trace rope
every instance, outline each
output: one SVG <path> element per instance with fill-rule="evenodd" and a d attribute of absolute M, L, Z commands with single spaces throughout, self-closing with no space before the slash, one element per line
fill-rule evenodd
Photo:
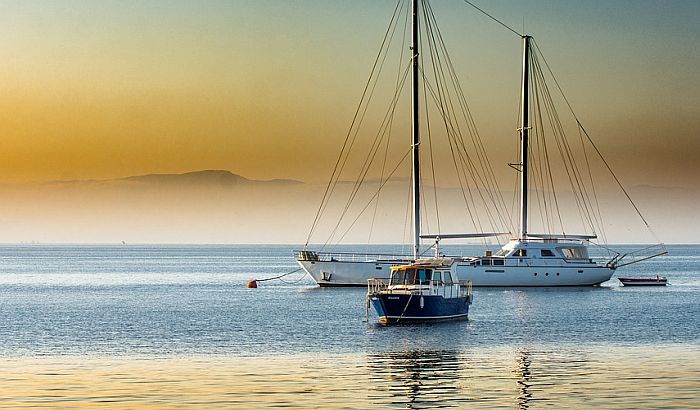
<path fill-rule="evenodd" d="M 342 241 L 357 221 L 380 193 L 384 186 L 391 178 L 396 171 L 405 160 L 411 152 L 411 148 L 404 155 L 386 179 L 384 180 L 375 193 L 369 200 L 366 205 L 362 208 L 356 218 L 352 221 L 347 229 L 342 235 L 339 239 L 338 242 Z M 334 230 L 334 234 L 338 228 L 340 221 Z"/>
<path fill-rule="evenodd" d="M 281 282 L 285 284 L 295 284 L 300 282 L 305 279 L 306 275 L 306 274 L 304 271 L 301 276 L 298 279 L 290 281 L 287 281 L 281 278 L 280 279 Z M 290 272 L 289 274 L 290 274 L 294 272 Z"/>
<path fill-rule="evenodd" d="M 411 301 L 414 294 L 412 293 L 411 293 L 407 302 L 403 310 L 396 323 L 398 324 L 403 317 Z"/>
<path fill-rule="evenodd" d="M 614 179 L 645 225 L 651 232 L 655 239 L 658 239 L 648 223 L 618 178 L 588 133 L 581 123 L 573 109 L 558 81 L 554 75 L 548 63 L 542 54 L 537 43 L 533 42 L 546 67 L 553 79 L 557 88 L 558 89 L 579 127 L 593 147 L 596 152 Z"/>
<path fill-rule="evenodd" d="M 433 150 L 432 135 L 430 123 L 429 110 L 425 109 L 425 113 L 427 136 L 428 136 L 430 163 L 433 188 L 434 203 L 436 216 L 437 230 L 437 234 L 441 233 L 441 228 L 438 201 L 437 185 L 435 173 L 434 154 Z M 423 97 L 425 106 L 428 107 L 428 95 L 426 89 L 426 80 L 423 83 Z M 426 27 L 426 31 L 430 31 L 430 20 L 427 12 L 424 12 L 423 15 Z M 420 67 L 425 66 L 423 54 L 420 55 L 421 61 Z M 427 9 L 428 4 L 424 2 L 423 5 L 424 9 Z M 422 36 L 421 39 L 421 50 L 423 49 L 422 44 Z M 427 42 L 430 46 L 430 41 Z M 431 56 L 432 54 L 432 46 L 431 49 Z M 428 229 L 430 231 L 429 226 Z"/>
<path fill-rule="evenodd" d="M 284 277 L 302 270 L 302 268 L 299 268 L 294 270 L 278 276 L 262 279 L 257 279 L 254 281 L 258 282 L 262 282 L 271 280 L 280 279 Z"/>
<path fill-rule="evenodd" d="M 364 101 L 370 86 L 371 82 L 385 46 L 387 40 L 389 36 L 401 2 L 397 0 L 397 4 L 382 42 L 363 92 L 347 133 L 342 147 L 336 162 L 331 176 L 325 190 L 323 197 L 316 214 L 305 243 L 305 248 L 309 243 L 312 235 L 327 204 L 327 199 L 333 192 L 337 183 L 337 179 L 342 171 L 345 163 L 344 161 L 339 171 L 338 169 L 347 147 L 349 141 L 361 110 Z M 354 136 L 351 145 L 354 143 Z"/>
<path fill-rule="evenodd" d="M 376 135 L 369 152 L 362 166 L 360 173 L 354 183 L 352 190 L 339 219 L 328 238 L 323 245 L 322 249 L 332 241 L 342 222 L 349 210 L 351 205 L 359 191 L 381 146 L 383 139 L 387 132 L 388 126 L 392 122 L 394 113 L 399 99 L 401 89 L 407 78 L 410 66 L 406 66 L 401 85 L 394 91 L 394 95 L 391 104 L 384 117 L 380 126 L 380 130 Z M 390 177 L 381 184 L 380 189 L 383 187 Z M 376 195 L 371 198 L 374 199 Z"/>
<path fill-rule="evenodd" d="M 515 34 L 520 37 L 524 36 L 504 23 L 494 17 L 480 8 L 478 7 L 468 0 L 462 0 L 466 3 L 485 15 L 502 26 Z"/>
<path fill-rule="evenodd" d="M 455 148 L 462 168 L 465 184 L 471 179 L 483 203 L 487 203 L 480 187 L 485 191 L 503 227 L 510 225 L 508 221 L 502 216 L 509 214 L 498 185 L 498 181 L 493 171 L 474 120 L 471 113 L 445 43 L 430 4 L 426 2 L 427 35 L 430 40 L 429 45 L 430 51 L 436 83 L 436 89 L 432 88 L 426 79 L 426 84 L 434 99 L 445 126 L 449 142 L 454 156 Z M 460 110 L 474 149 L 468 149 L 465 143 L 457 114 Z M 486 215 L 492 227 L 496 227 L 496 219 L 490 212 L 491 207 L 487 206 L 485 210 Z M 472 151 L 476 154 L 477 161 L 482 171 L 480 172 L 470 155 Z M 451 90 L 455 92 L 457 103 L 456 107 L 451 96 Z M 471 189 L 469 195 L 472 199 L 472 206 L 475 206 Z M 478 229 L 482 231 L 481 222 L 477 221 L 479 225 Z M 457 167 L 458 177 L 461 170 Z M 469 207 L 468 201 L 464 203 Z M 492 187 L 496 192 L 495 196 Z"/>

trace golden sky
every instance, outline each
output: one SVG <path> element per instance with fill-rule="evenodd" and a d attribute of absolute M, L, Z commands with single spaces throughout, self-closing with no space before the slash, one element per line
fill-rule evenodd
<path fill-rule="evenodd" d="M 251 178 L 290 178 L 319 183 L 326 180 L 351 119 L 374 56 L 394 6 L 394 1 L 239 1 L 177 2 L 5 1 L 0 4 L 0 170 L 0 183 L 71 179 L 104 178 L 159 172 L 183 172 L 200 169 L 227 169 Z M 700 80 L 697 74 L 700 3 L 689 1 L 657 1 L 579 2 L 538 0 L 529 2 L 497 1 L 482 5 L 506 22 L 535 36 L 582 120 L 629 185 L 648 183 L 665 186 L 697 186 L 700 113 Z M 464 65 L 462 82 L 487 145 L 498 165 L 513 160 L 509 144 L 517 144 L 513 128 L 517 110 L 520 40 L 461 2 L 435 2 L 433 8 L 442 25 L 457 64 Z"/>

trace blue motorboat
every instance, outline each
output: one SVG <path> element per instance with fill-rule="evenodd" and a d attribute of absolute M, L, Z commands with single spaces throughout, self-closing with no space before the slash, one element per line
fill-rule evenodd
<path fill-rule="evenodd" d="M 379 317 L 379 322 L 385 324 L 450 320 L 467 318 L 469 309 L 473 299 L 471 280 L 462 282 L 458 279 L 455 260 L 451 258 L 429 258 L 418 260 L 413 264 L 395 266 L 391 268 L 391 275 L 388 281 L 381 279 L 372 278 L 368 280 L 367 303 L 373 306 Z"/>

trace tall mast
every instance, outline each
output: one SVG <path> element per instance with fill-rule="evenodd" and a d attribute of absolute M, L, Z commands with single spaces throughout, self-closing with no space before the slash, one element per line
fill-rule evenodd
<path fill-rule="evenodd" d="M 413 231 L 414 235 L 413 242 L 413 256 L 415 260 L 418 257 L 420 249 L 420 185 L 419 146 L 420 142 L 419 127 L 419 74 L 418 57 L 419 53 L 418 22 L 418 0 L 412 0 L 412 21 L 411 25 L 412 31 L 411 45 L 412 73 L 412 142 L 412 169 L 413 203 L 413 220 L 414 224 Z"/>
<path fill-rule="evenodd" d="M 522 83 L 522 106 L 520 130 L 521 142 L 521 156 L 520 191 L 520 230 L 519 235 L 520 239 L 526 239 L 528 231 L 528 158 L 529 122 L 529 55 L 530 49 L 529 45 L 531 37 L 526 35 L 522 36 L 523 42 L 523 60 Z"/>

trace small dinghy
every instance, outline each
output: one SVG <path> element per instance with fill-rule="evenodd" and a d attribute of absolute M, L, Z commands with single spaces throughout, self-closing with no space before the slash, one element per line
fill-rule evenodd
<path fill-rule="evenodd" d="M 439 321 L 466 318 L 473 298 L 471 281 L 460 282 L 456 270 L 456 264 L 453 258 L 429 258 L 420 260 L 408 265 L 392 266 L 391 271 L 391 276 L 388 282 L 374 278 L 368 279 L 367 309 L 371 303 L 379 316 L 379 320 L 382 324 Z"/>
<path fill-rule="evenodd" d="M 667 286 L 667 278 L 662 276 L 657 275 L 655 278 L 618 278 L 620 282 L 621 282 L 623 286 Z"/>

